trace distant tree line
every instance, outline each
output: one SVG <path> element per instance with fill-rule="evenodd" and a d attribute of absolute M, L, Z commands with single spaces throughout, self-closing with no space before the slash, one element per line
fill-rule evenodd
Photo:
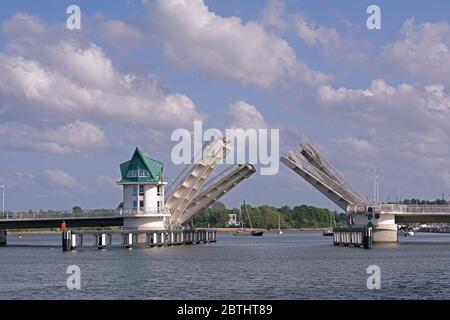
<path fill-rule="evenodd" d="M 285 206 L 278 208 L 266 205 L 255 207 L 247 204 L 246 206 L 242 205 L 240 209 L 242 213 L 243 222 L 246 227 L 250 227 L 249 215 L 254 228 L 271 229 L 277 229 L 280 218 L 280 225 L 282 229 L 291 228 L 320 228 L 331 227 L 333 220 L 339 225 L 347 223 L 347 216 L 343 213 L 338 214 L 336 211 L 331 211 L 327 209 L 304 205 L 296 206 L 292 208 Z M 240 216 L 239 208 L 228 209 L 220 201 L 206 209 L 193 219 L 193 225 L 196 227 L 227 227 L 231 214 L 236 214 L 239 224 Z"/>
<path fill-rule="evenodd" d="M 7 212 L 6 214 L 11 218 L 46 218 L 69 217 L 79 217 L 88 215 L 91 216 L 109 216 L 115 214 L 116 210 L 100 208 L 99 209 L 83 210 L 81 206 L 77 205 L 70 210 L 51 210 L 53 209 L 45 210 L 42 209 L 38 210 L 33 210 L 13 212 Z"/>

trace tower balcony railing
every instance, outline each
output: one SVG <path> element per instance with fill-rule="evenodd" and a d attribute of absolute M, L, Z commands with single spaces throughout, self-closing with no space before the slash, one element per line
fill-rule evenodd
<path fill-rule="evenodd" d="M 151 215 L 155 216 L 170 215 L 170 210 L 166 208 L 119 208 L 117 209 L 117 213 L 118 215 L 129 216 L 142 216 Z"/>

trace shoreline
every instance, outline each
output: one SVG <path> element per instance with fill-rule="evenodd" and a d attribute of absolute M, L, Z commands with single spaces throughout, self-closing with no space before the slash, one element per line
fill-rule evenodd
<path fill-rule="evenodd" d="M 281 229 L 281 231 L 286 232 L 294 232 L 298 231 L 313 232 L 326 230 L 329 228 L 323 227 L 319 228 L 291 228 Z M 218 232 L 234 232 L 240 228 L 213 228 Z M 264 229 L 254 228 L 255 231 L 274 232 L 278 232 L 278 229 L 269 229 L 271 230 Z M 251 228 L 246 228 L 249 229 Z"/>
<path fill-rule="evenodd" d="M 9 236 L 10 235 L 25 234 L 50 234 L 59 233 L 62 231 L 58 230 L 29 230 L 25 231 L 8 231 Z M 286 229 L 281 229 L 281 231 L 286 232 L 296 232 L 300 231 L 307 232 L 314 232 L 326 230 L 329 228 L 288 228 Z M 240 228 L 211 228 L 214 229 L 220 233 L 231 233 L 235 232 Z M 278 232 L 278 229 L 273 229 L 269 230 L 263 229 L 259 229 L 255 228 L 254 230 L 258 231 L 271 232 Z"/>

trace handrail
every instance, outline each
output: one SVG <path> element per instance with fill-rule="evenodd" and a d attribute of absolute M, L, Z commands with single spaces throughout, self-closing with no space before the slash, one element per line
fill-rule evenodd
<path fill-rule="evenodd" d="M 380 204 L 378 205 L 352 205 L 347 208 L 347 212 L 355 213 L 360 212 L 365 212 L 368 206 L 374 207 L 376 212 L 391 214 L 413 214 L 417 213 L 424 214 L 439 214 L 437 213 L 446 214 L 450 214 L 450 205 L 423 205 L 419 204 L 415 205 L 393 204 Z"/>
<path fill-rule="evenodd" d="M 339 183 L 328 176 L 319 170 L 305 159 L 301 156 L 293 152 L 289 154 L 295 156 L 296 159 L 293 159 L 298 166 L 313 176 L 318 180 L 328 185 L 335 192 L 339 194 L 344 197 L 346 201 L 347 201 L 351 204 L 357 204 L 362 203 L 362 199 L 359 198 L 359 196 L 352 193 Z M 296 160 L 297 158 L 300 162 L 300 165 Z"/>
<path fill-rule="evenodd" d="M 450 213 L 450 205 L 407 205 L 407 212 L 414 213 Z"/>
<path fill-rule="evenodd" d="M 170 198 L 177 188 L 185 181 L 197 164 L 195 160 L 201 154 L 203 159 L 203 155 L 207 146 L 211 145 L 213 141 L 206 141 L 202 146 L 201 150 L 200 150 L 191 157 L 191 163 L 185 165 L 183 169 L 180 172 L 172 181 L 167 181 L 170 182 L 168 187 L 165 193 L 166 195 L 166 200 Z"/>
<path fill-rule="evenodd" d="M 120 216 L 143 215 L 170 215 L 170 210 L 166 208 L 117 208 L 115 209 L 95 209 L 83 210 L 78 212 L 71 210 L 57 210 L 50 212 L 31 212 L 33 213 L 25 212 L 7 212 L 4 217 L 0 215 L 0 219 L 19 219 L 28 219 L 51 218 L 60 218 L 83 217 L 109 217 Z"/>
<path fill-rule="evenodd" d="M 381 204 L 381 212 L 407 212 L 407 207 L 406 205 L 398 204 Z"/>
<path fill-rule="evenodd" d="M 300 152 L 306 159 L 309 163 L 328 176 L 354 195 L 360 200 L 364 200 L 364 196 L 358 192 L 348 180 L 320 153 L 318 149 L 312 145 L 306 137 L 305 137 L 300 144 Z M 308 156 L 304 155 L 305 151 Z M 315 161 L 319 168 L 314 163 Z M 311 156 L 311 159 L 307 158 Z"/>
<path fill-rule="evenodd" d="M 117 214 L 120 215 L 163 215 L 170 214 L 170 210 L 166 208 L 118 208 L 117 210 Z"/>
<path fill-rule="evenodd" d="M 231 166 L 226 168 L 217 174 L 213 177 L 209 179 L 199 191 L 199 193 L 200 193 L 206 190 L 216 183 L 217 182 L 221 180 L 226 176 L 230 175 L 233 172 L 237 172 L 241 169 L 240 168 L 239 164 L 234 164 Z"/>

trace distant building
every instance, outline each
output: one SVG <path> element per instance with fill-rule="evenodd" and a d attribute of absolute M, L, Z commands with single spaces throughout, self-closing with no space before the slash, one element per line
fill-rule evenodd
<path fill-rule="evenodd" d="M 124 227 L 128 229 L 165 229 L 166 219 L 169 219 L 170 215 L 165 208 L 164 197 L 164 189 L 167 182 L 163 181 L 162 174 L 164 164 L 153 159 L 143 150 L 136 148 L 131 159 L 121 164 L 120 168 L 122 179 L 116 183 L 123 186 L 123 204 L 121 210 L 121 214 L 129 216 L 136 216 L 136 218 L 124 219 Z M 145 222 L 143 223 L 142 217 L 145 217 Z"/>
<path fill-rule="evenodd" d="M 238 226 L 237 215 L 236 213 L 230 213 L 232 214 L 228 214 L 229 218 L 230 219 L 226 222 L 226 226 L 229 227 L 234 227 Z"/>

